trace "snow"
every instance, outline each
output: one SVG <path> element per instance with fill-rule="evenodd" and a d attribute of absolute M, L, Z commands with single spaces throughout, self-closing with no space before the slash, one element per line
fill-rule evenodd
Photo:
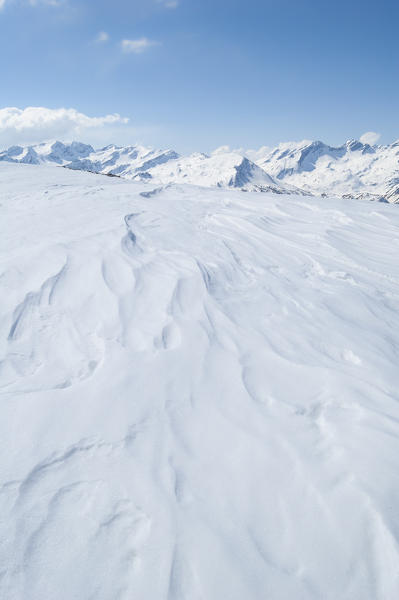
<path fill-rule="evenodd" d="M 254 193 L 177 184 L 151 188 L 148 184 L 59 168 L 1 162 L 0 167 L 0 370 L 1 392 L 0 437 L 3 449 L 0 458 L 0 597 L 9 600 L 113 600 L 117 598 L 233 600 L 397 600 L 399 592 L 399 464 L 398 341 L 399 277 L 399 214 L 395 205 L 348 200 Z"/>
<path fill-rule="evenodd" d="M 46 163 L 66 166 L 78 170 L 85 170 L 107 174 L 113 174 L 130 178 L 159 164 L 177 158 L 178 154 L 171 150 L 162 151 L 138 145 L 134 146 L 119 147 L 112 144 L 99 150 L 95 150 L 92 146 L 78 142 L 66 143 L 57 141 L 53 142 L 46 142 L 33 146 L 14 146 L 0 153 L 0 161 L 19 162 L 31 164 L 41 164 Z"/>
<path fill-rule="evenodd" d="M 209 156 L 199 153 L 177 159 L 155 167 L 149 172 L 154 180 L 163 184 L 174 183 L 187 183 L 207 187 L 223 187 L 244 188 L 248 191 L 271 191 L 279 193 L 288 192 L 282 185 L 274 180 L 265 171 L 249 160 L 237 153 L 227 152 Z"/>
<path fill-rule="evenodd" d="M 17 163 L 62 165 L 75 170 L 81 170 L 139 180 L 160 184 L 177 183 L 193 184 L 208 187 L 228 187 L 244 189 L 248 191 L 270 191 L 276 193 L 304 193 L 293 186 L 286 186 L 276 181 L 260 167 L 241 154 L 232 152 L 223 152 L 218 155 L 207 156 L 201 153 L 195 153 L 186 157 L 180 157 L 174 150 L 156 150 L 139 145 L 123 147 L 111 145 L 96 151 L 90 146 L 76 142 L 69 144 L 58 142 L 45 142 L 35 146 L 14 146 L 0 153 L 0 161 L 4 161 Z"/>
<path fill-rule="evenodd" d="M 333 196 L 338 195 L 369 195 L 369 198 L 385 196 L 391 202 L 397 200 L 388 193 L 395 178 L 399 177 L 399 142 L 384 146 L 371 146 L 355 140 L 350 140 L 340 147 L 331 147 L 319 141 L 311 142 L 306 140 L 298 143 L 294 142 L 282 143 L 275 149 L 265 148 L 255 151 L 250 151 L 246 153 L 248 157 L 278 180 L 286 184 L 290 184 L 317 194 L 325 193 Z"/>
<path fill-rule="evenodd" d="M 67 144 L 60 142 L 49 142 L 27 147 L 15 146 L 0 152 L 0 161 L 61 165 L 74 169 L 89 171 L 145 181 L 154 184 L 182 183 L 207 187 L 223 187 L 265 192 L 337 196 L 398 203 L 397 185 L 399 180 L 399 141 L 386 146 L 374 145 L 351 140 L 338 147 L 331 147 L 322 142 L 305 140 L 301 142 L 289 142 L 280 144 L 275 148 L 263 147 L 256 151 L 248 150 L 231 151 L 228 146 L 223 146 L 214 151 L 211 156 L 197 152 L 189 156 L 181 156 L 173 150 L 157 150 L 138 145 L 123 147 L 111 145 L 99 150 L 78 142 Z"/>

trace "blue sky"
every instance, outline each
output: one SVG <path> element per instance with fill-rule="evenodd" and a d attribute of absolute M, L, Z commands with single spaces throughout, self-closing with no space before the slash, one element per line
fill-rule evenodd
<path fill-rule="evenodd" d="M 174 148 L 181 152 L 197 150 L 208 151 L 225 143 L 233 147 L 254 148 L 289 140 L 319 139 L 335 145 L 371 130 L 381 134 L 380 142 L 387 143 L 399 138 L 399 56 L 398 43 L 399 3 L 395 1 L 316 0 L 177 0 L 0 0 L 0 108 L 33 106 L 51 109 L 74 109 L 83 116 L 98 117 L 117 113 L 130 122 L 79 124 L 80 129 L 68 131 L 65 122 L 59 137 L 80 134 L 82 138 L 97 142 L 141 143 Z M 30 126 L 25 121 L 11 122 L 8 113 L 3 113 L 3 122 L 0 115 L 0 142 L 20 141 Z M 31 130 L 32 137 L 48 134 L 47 121 L 51 121 L 52 112 L 43 115 L 43 133 L 37 126 Z"/>

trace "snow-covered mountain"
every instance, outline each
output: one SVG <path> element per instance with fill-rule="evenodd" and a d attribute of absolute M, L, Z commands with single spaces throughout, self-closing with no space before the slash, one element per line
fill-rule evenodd
<path fill-rule="evenodd" d="M 228 152 L 209 156 L 201 153 L 196 153 L 186 157 L 181 157 L 157 166 L 149 171 L 152 178 L 164 184 L 171 183 L 186 183 L 208 187 L 238 188 L 250 191 L 268 191 L 276 193 L 303 193 L 292 186 L 286 186 L 276 181 L 264 170 L 247 158 L 237 153 Z"/>
<path fill-rule="evenodd" d="M 80 159 L 88 157 L 94 150 L 92 146 L 78 142 L 74 142 L 67 144 L 57 141 L 53 142 L 47 142 L 33 146 L 13 146 L 5 150 L 0 152 L 0 161 L 4 161 L 38 165 L 38 164 L 51 163 L 59 165 L 64 165 Z"/>
<path fill-rule="evenodd" d="M 301 142 L 283 143 L 276 148 L 263 148 L 257 151 L 250 151 L 246 154 L 257 164 L 273 176 L 276 180 L 302 188 L 316 194 L 340 195 L 368 197 L 378 199 L 384 197 L 391 202 L 397 197 L 389 193 L 399 175 L 399 141 L 387 146 L 380 145 L 372 146 L 355 140 L 351 140 L 339 147 L 331 147 L 319 141 L 312 142 L 308 141 Z"/>
<path fill-rule="evenodd" d="M 389 186 L 385 195 L 385 197 L 388 202 L 399 203 L 399 177 L 397 178 L 396 178 L 391 181 Z"/>
<path fill-rule="evenodd" d="M 111 145 L 96 151 L 92 146 L 76 142 L 66 143 L 57 141 L 44 143 L 33 146 L 14 146 L 0 153 L 0 161 L 18 162 L 37 165 L 46 163 L 67 166 L 73 169 L 90 171 L 99 173 L 110 174 L 131 178 L 148 171 L 154 167 L 170 160 L 178 158 L 178 154 L 171 150 L 162 151 L 144 147 L 139 145 L 135 146 L 120 147 Z"/>
<path fill-rule="evenodd" d="M 189 156 L 180 156 L 173 150 L 157 150 L 140 146 L 119 147 L 111 145 L 96 151 L 92 146 L 76 142 L 66 144 L 61 142 L 45 143 L 29 147 L 14 146 L 0 153 L 0 161 L 61 165 L 72 169 L 89 171 L 160 184 L 185 183 L 208 187 L 223 187 L 243 189 L 250 191 L 270 191 L 276 193 L 295 193 L 338 196 L 397 202 L 399 198 L 399 141 L 387 146 L 371 146 L 352 139 L 340 147 L 331 147 L 319 141 L 313 142 L 308 141 L 283 143 L 275 148 L 262 148 L 257 151 L 231 151 L 223 148 L 211 154 L 195 153 Z"/>
<path fill-rule="evenodd" d="M 347 200 L 176 185 L 154 188 L 146 182 L 107 177 L 64 169 L 2 162 L 0 166 L 0 594 L 1 600 L 397 600 L 399 596 L 399 371 L 399 264 L 396 251 L 399 227 L 398 207 Z"/>
<path fill-rule="evenodd" d="M 139 180 L 145 180 L 161 184 L 172 183 L 185 183 L 208 187 L 228 187 L 244 189 L 248 191 L 268 191 L 276 193 L 303 193 L 291 185 L 286 185 L 275 180 L 259 166 L 241 154 L 230 152 L 220 153 L 208 156 L 199 152 L 186 157 L 181 157 L 172 150 L 156 150 L 139 146 L 119 147 L 111 145 L 99 150 L 94 150 L 91 146 L 75 142 L 68 144 L 54 142 L 25 147 L 15 146 L 0 153 L 0 161 L 18 162 L 32 164 L 52 164 L 65 166 L 72 169 L 81 170 Z"/>

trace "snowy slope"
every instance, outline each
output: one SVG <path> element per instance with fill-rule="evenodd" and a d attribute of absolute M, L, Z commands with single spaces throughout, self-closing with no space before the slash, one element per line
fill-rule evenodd
<path fill-rule="evenodd" d="M 394 179 L 393 179 L 390 184 L 385 195 L 385 199 L 386 198 L 388 202 L 399 203 L 399 177 L 398 177 Z"/>
<path fill-rule="evenodd" d="M 362 194 L 377 198 L 387 195 L 395 179 L 399 178 L 399 141 L 387 146 L 371 146 L 354 140 L 350 140 L 340 147 L 331 147 L 319 141 L 313 142 L 308 141 L 283 143 L 276 148 L 263 148 L 258 151 L 248 151 L 247 155 L 276 179 L 284 183 L 294 185 L 317 194 L 324 193 L 335 195 L 349 194 L 354 195 Z"/>
<path fill-rule="evenodd" d="M 307 198 L 172 185 L 149 194 L 148 184 L 55 168 L 4 163 L 0 163 L 0 440 L 0 597 L 9 600 L 113 600 L 117 598 L 189 600 L 397 600 L 399 593 L 399 451 L 398 354 L 399 266 L 396 249 L 399 238 L 399 214 L 396 206 L 348 200 Z"/>

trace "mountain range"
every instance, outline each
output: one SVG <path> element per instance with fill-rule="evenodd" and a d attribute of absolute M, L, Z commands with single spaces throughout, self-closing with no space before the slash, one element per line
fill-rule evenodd
<path fill-rule="evenodd" d="M 112 145 L 96 150 L 92 146 L 78 142 L 66 143 L 58 141 L 29 146 L 13 146 L 0 153 L 0 161 L 5 161 L 32 164 L 52 164 L 69 168 L 165 185 L 171 183 L 184 183 L 206 187 L 236 188 L 251 191 L 363 198 L 394 203 L 399 201 L 399 140 L 389 145 L 369 145 L 356 140 L 351 140 L 338 147 L 333 147 L 319 141 L 285 142 L 274 148 L 263 147 L 259 150 L 231 150 L 224 146 L 211 154 L 197 153 L 182 157 L 173 150 L 158 150 L 137 145 L 123 147 Z"/>

